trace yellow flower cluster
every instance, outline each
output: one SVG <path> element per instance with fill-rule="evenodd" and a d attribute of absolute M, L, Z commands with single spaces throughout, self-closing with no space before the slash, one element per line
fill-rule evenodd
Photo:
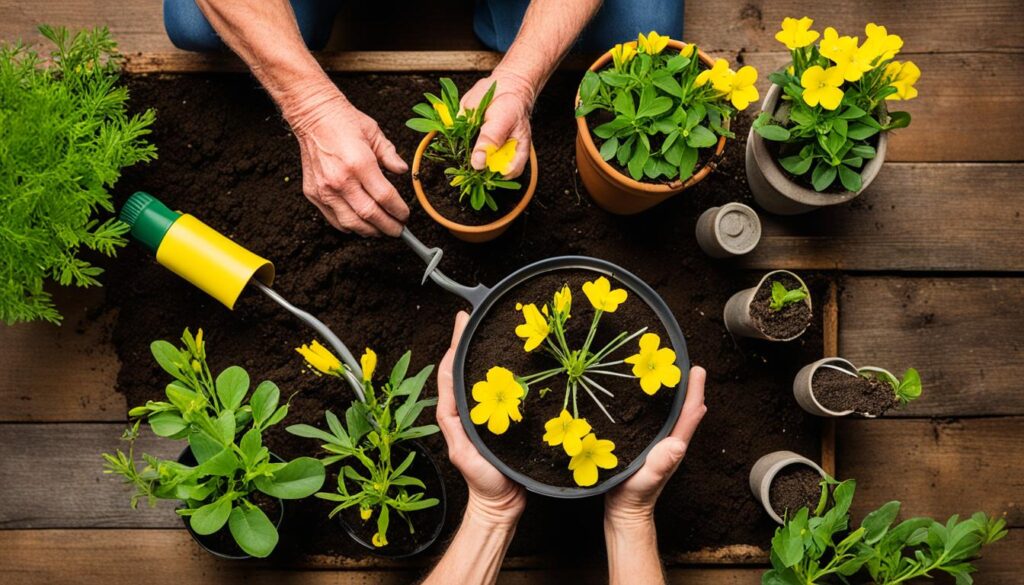
<path fill-rule="evenodd" d="M 653 30 L 646 34 L 640 33 L 636 41 L 617 44 L 610 51 L 615 69 L 620 70 L 640 52 L 652 55 L 660 54 L 668 45 L 670 37 L 661 35 Z M 692 57 L 695 48 L 693 44 L 686 44 L 680 52 L 684 57 Z"/>
<path fill-rule="evenodd" d="M 524 350 L 528 352 L 535 350 L 545 341 L 552 331 L 551 314 L 546 304 L 539 308 L 534 303 L 525 305 L 519 304 L 515 308 L 523 313 L 524 323 L 518 325 L 515 330 L 516 335 L 524 340 Z M 626 301 L 628 294 L 624 289 L 612 289 L 610 281 L 604 276 L 583 284 L 582 289 L 594 309 L 610 313 L 615 312 L 620 304 Z M 569 319 L 572 301 L 572 295 L 568 285 L 555 293 L 551 305 L 555 314 Z"/>
<path fill-rule="evenodd" d="M 729 99 L 734 107 L 738 110 L 743 111 L 753 102 L 759 100 L 759 93 L 754 84 L 757 79 L 757 70 L 750 66 L 743 66 L 737 71 L 733 71 L 725 59 L 716 59 L 712 67 L 699 73 L 695 81 L 695 86 L 703 86 L 709 83 L 717 91 Z"/>
<path fill-rule="evenodd" d="M 552 446 L 562 445 L 564 452 L 571 457 L 568 468 L 573 472 L 574 481 L 581 487 L 588 487 L 597 483 L 599 473 L 598 469 L 612 469 L 619 463 L 614 453 L 615 446 L 612 441 L 598 439 L 595 433 L 590 432 L 592 427 L 585 419 L 575 418 L 564 408 L 559 416 L 548 421 L 545 425 L 546 432 L 542 439 Z"/>

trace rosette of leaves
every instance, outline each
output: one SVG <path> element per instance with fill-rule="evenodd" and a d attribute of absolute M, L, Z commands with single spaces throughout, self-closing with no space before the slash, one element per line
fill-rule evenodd
<path fill-rule="evenodd" d="M 208 366 L 201 330 L 194 338 L 187 329 L 182 336 L 183 348 L 164 341 L 154 341 L 150 348 L 158 364 L 175 379 L 166 388 L 167 401 L 150 401 L 129 411 L 129 416 L 138 419 L 123 435 L 129 444 L 127 454 L 119 449 L 113 454 L 104 454 L 106 473 L 120 475 L 137 490 L 130 500 L 133 508 L 144 498 L 152 506 L 159 500 L 179 500 L 185 505 L 176 512 L 185 517 L 196 535 L 210 535 L 227 526 L 231 535 L 242 550 L 255 557 L 267 557 L 278 543 L 278 533 L 274 522 L 252 500 L 256 491 L 283 500 L 306 498 L 319 490 L 325 478 L 324 466 L 315 458 L 301 457 L 285 462 L 273 457 L 263 442 L 263 432 L 285 419 L 289 404 L 280 404 L 280 390 L 273 382 L 263 381 L 249 395 L 250 379 L 245 370 L 237 366 L 228 367 L 214 378 Z M 187 442 L 197 465 L 191 465 L 144 455 L 141 469 L 135 459 L 134 444 L 143 420 L 157 436 Z"/>

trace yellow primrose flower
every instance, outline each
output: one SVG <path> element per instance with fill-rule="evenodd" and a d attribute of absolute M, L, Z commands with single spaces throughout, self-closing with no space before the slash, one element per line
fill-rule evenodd
<path fill-rule="evenodd" d="M 801 78 L 801 84 L 804 89 L 803 94 L 803 101 L 813 107 L 819 105 L 828 110 L 835 110 L 839 105 L 843 97 L 843 92 L 839 87 L 843 82 L 842 71 L 837 67 L 830 67 L 826 69 L 816 65 L 806 69 Z"/>
<path fill-rule="evenodd" d="M 810 29 L 814 21 L 808 17 L 803 17 L 799 19 L 788 17 L 783 20 L 781 26 L 781 30 L 775 34 L 775 39 L 786 46 L 788 49 L 793 50 L 808 46 L 818 39 L 819 33 Z"/>
<path fill-rule="evenodd" d="M 444 126 L 449 128 L 453 126 L 454 122 L 450 112 L 446 104 L 442 102 L 435 102 L 433 106 L 440 118 Z"/>
<path fill-rule="evenodd" d="M 909 61 L 901 63 L 895 61 L 886 66 L 885 73 L 885 77 L 889 80 L 889 84 L 897 89 L 896 93 L 886 96 L 886 100 L 908 100 L 913 99 L 918 96 L 918 91 L 914 86 L 920 77 L 921 73 L 919 68 L 913 62 Z"/>
<path fill-rule="evenodd" d="M 554 294 L 553 303 L 554 312 L 558 314 L 563 314 L 569 317 L 569 313 L 571 309 L 572 299 L 571 289 L 565 284 L 562 289 Z"/>
<path fill-rule="evenodd" d="M 598 477 L 598 468 L 611 469 L 617 466 L 618 462 L 617 458 L 613 453 L 615 446 L 611 440 L 599 440 L 593 432 L 582 438 L 580 451 L 571 458 L 568 469 L 573 472 L 574 481 L 581 487 L 587 487 L 596 484 Z"/>
<path fill-rule="evenodd" d="M 741 111 L 746 109 L 751 102 L 756 102 L 759 98 L 759 93 L 754 84 L 757 79 L 757 70 L 750 66 L 744 66 L 739 69 L 730 81 L 730 89 L 728 95 L 731 102 L 736 109 Z"/>
<path fill-rule="evenodd" d="M 676 354 L 670 347 L 660 348 L 660 337 L 653 333 L 645 333 L 639 341 L 639 353 L 624 359 L 625 362 L 633 365 L 632 373 L 639 378 L 642 390 L 649 395 L 655 394 L 662 386 L 672 387 L 680 383 L 681 377 L 681 371 L 676 364 Z"/>
<path fill-rule="evenodd" d="M 868 23 L 865 28 L 866 38 L 864 45 L 874 44 L 883 61 L 891 59 L 899 52 L 903 45 L 903 40 L 900 36 L 888 34 L 886 27 L 877 25 L 874 23 Z"/>
<path fill-rule="evenodd" d="M 504 145 L 499 148 L 489 144 L 486 148 L 486 166 L 493 172 L 499 173 L 503 175 L 510 171 L 515 154 L 517 145 L 517 139 L 508 139 Z"/>
<path fill-rule="evenodd" d="M 387 546 L 388 542 L 385 536 L 378 532 L 373 535 L 371 539 L 372 544 L 376 547 L 380 548 L 386 546 Z"/>
<path fill-rule="evenodd" d="M 535 304 L 531 304 L 520 307 L 526 323 L 518 325 L 515 330 L 516 335 L 525 340 L 524 350 L 528 352 L 532 351 L 541 345 L 550 333 L 550 329 L 546 315 L 542 315 Z"/>
<path fill-rule="evenodd" d="M 470 411 L 470 418 L 474 424 L 480 425 L 486 422 L 490 431 L 495 434 L 502 434 L 507 431 L 511 420 L 518 422 L 522 420 L 522 416 L 519 410 L 519 405 L 525 393 L 523 387 L 516 381 L 512 372 L 505 368 L 499 367 L 493 367 L 487 372 L 486 380 L 475 383 L 471 392 L 472 398 L 479 403 Z"/>
<path fill-rule="evenodd" d="M 612 48 L 611 53 L 614 65 L 616 69 L 620 69 L 634 57 L 637 53 L 637 41 L 630 42 L 621 44 L 617 44 Z"/>
<path fill-rule="evenodd" d="M 694 82 L 696 86 L 702 86 L 706 84 L 710 81 L 715 89 L 722 92 L 727 92 L 729 88 L 732 78 L 735 74 L 729 67 L 728 61 L 720 58 L 715 60 L 712 68 L 701 71 L 696 78 Z"/>
<path fill-rule="evenodd" d="M 670 39 L 668 36 L 663 36 L 654 31 L 650 31 L 646 37 L 642 32 L 638 36 L 639 47 L 646 53 L 652 55 L 661 53 L 666 47 Z"/>
<path fill-rule="evenodd" d="M 559 416 L 544 423 L 546 432 L 542 438 L 551 446 L 562 445 L 567 455 L 574 456 L 580 453 L 582 449 L 582 440 L 591 430 L 591 425 L 584 419 L 573 418 L 568 411 L 563 409 Z"/>
<path fill-rule="evenodd" d="M 363 522 L 367 521 L 371 518 L 372 514 L 372 508 L 360 508 L 359 513 L 360 513 L 360 517 Z"/>
<path fill-rule="evenodd" d="M 858 40 L 856 37 L 844 36 L 839 36 L 837 31 L 832 27 L 827 27 L 824 32 L 819 48 L 820 53 L 827 58 L 840 67 L 840 72 L 845 74 L 845 70 L 850 64 L 858 50 Z"/>
<path fill-rule="evenodd" d="M 628 294 L 624 289 L 618 289 L 612 290 L 610 282 L 606 277 L 602 276 L 596 280 L 584 283 L 582 289 L 584 293 L 595 309 L 610 313 L 614 312 L 620 304 L 626 301 Z"/>
<path fill-rule="evenodd" d="M 336 375 L 342 371 L 342 364 L 328 349 L 321 345 L 318 341 L 314 340 L 311 344 L 305 344 L 295 350 L 306 360 L 309 365 L 320 372 L 327 374 Z"/>
<path fill-rule="evenodd" d="M 693 56 L 696 50 L 696 45 L 692 43 L 686 43 L 680 53 L 683 56 L 689 58 Z"/>
<path fill-rule="evenodd" d="M 368 383 L 371 379 L 377 364 L 377 354 L 369 348 L 366 348 L 364 353 L 361 357 L 360 362 L 363 374 L 363 381 Z"/>

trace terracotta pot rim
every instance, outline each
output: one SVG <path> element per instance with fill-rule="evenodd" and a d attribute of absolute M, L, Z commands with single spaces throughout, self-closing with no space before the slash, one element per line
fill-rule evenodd
<path fill-rule="evenodd" d="M 432 219 L 447 229 L 464 234 L 485 234 L 504 229 L 524 211 L 533 197 L 536 189 L 538 177 L 538 165 L 535 149 L 531 143 L 529 156 L 530 170 L 530 180 L 525 193 L 517 205 L 505 215 L 490 223 L 481 225 L 465 225 L 449 219 L 440 214 L 430 203 L 423 189 L 422 183 L 418 177 L 421 162 L 426 149 L 437 134 L 436 130 L 427 134 L 420 143 L 415 154 L 412 167 L 412 183 L 418 201 Z"/>
<path fill-rule="evenodd" d="M 701 181 L 715 169 L 724 151 L 726 137 L 720 136 L 712 158 L 696 173 L 683 182 L 676 180 L 668 184 L 654 184 L 637 181 L 617 170 L 601 157 L 586 122 L 586 116 L 576 117 L 577 131 L 587 152 L 600 170 L 614 182 L 634 191 L 640 196 L 660 196 L 677 193 Z M 610 48 L 590 66 L 589 71 L 598 71 L 613 59 Z M 697 52 L 700 59 L 708 66 L 713 66 L 714 62 L 708 54 L 698 48 Z M 670 38 L 668 46 L 680 51 L 687 45 L 681 41 Z M 574 109 L 578 106 L 580 99 L 578 89 L 574 101 Z M 725 125 L 728 130 L 729 123 Z"/>

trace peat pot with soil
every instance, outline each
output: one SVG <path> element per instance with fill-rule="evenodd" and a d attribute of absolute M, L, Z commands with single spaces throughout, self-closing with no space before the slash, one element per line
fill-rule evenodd
<path fill-rule="evenodd" d="M 809 29 L 813 21 L 807 17 L 800 19 L 786 18 L 776 38 L 791 52 L 791 61 L 770 75 L 771 86 L 762 105 L 762 112 L 751 126 L 746 147 L 746 171 L 749 185 L 756 201 L 767 211 L 786 215 L 804 213 L 822 207 L 843 203 L 856 197 L 876 179 L 885 159 L 888 131 L 909 126 L 910 114 L 900 111 L 889 111 L 887 103 L 916 98 L 920 69 L 912 62 L 893 59 L 903 46 L 902 38 L 873 23 L 866 25 L 864 42 L 858 45 L 857 37 L 841 36 L 829 26 L 818 44 L 819 33 Z"/>
<path fill-rule="evenodd" d="M 576 101 L 576 162 L 584 186 L 597 204 L 609 212 L 620 214 L 639 213 L 700 182 L 714 170 L 723 154 L 727 138 L 735 137 L 729 128 L 731 120 L 760 97 L 754 85 L 758 73 L 750 65 L 733 72 L 725 59 L 713 60 L 694 45 L 670 39 L 653 31 L 647 35 L 640 34 L 638 40 L 616 45 L 592 64 L 580 83 Z"/>
<path fill-rule="evenodd" d="M 418 201 L 432 219 L 449 230 L 455 237 L 468 242 L 485 242 L 500 236 L 526 208 L 536 191 L 538 172 L 537 158 L 533 145 L 520 145 L 513 137 L 501 146 L 486 146 L 486 167 L 479 170 L 470 165 L 473 149 L 497 83 L 491 85 L 476 108 L 462 108 L 457 87 L 450 78 L 441 78 L 441 96 L 425 93 L 426 102 L 416 104 L 413 108 L 418 117 L 408 120 L 407 127 L 426 133 L 415 153 L 412 169 L 413 186 Z M 515 156 L 519 150 L 529 150 L 529 164 L 524 174 L 515 179 L 509 178 Z"/>
<path fill-rule="evenodd" d="M 756 286 L 736 293 L 725 304 L 723 315 L 726 327 L 733 335 L 773 341 L 791 341 L 802 335 L 812 320 L 812 305 L 810 293 L 804 281 L 794 273 L 782 269 L 766 273 Z"/>
<path fill-rule="evenodd" d="M 818 464 L 807 458 L 790 451 L 777 451 L 762 456 L 751 468 L 749 478 L 750 489 L 754 496 L 771 518 L 781 525 L 785 519 L 804 507 L 814 510 L 823 497 L 822 482 L 828 480 L 828 476 Z"/>
<path fill-rule="evenodd" d="M 840 358 L 825 358 L 807 365 L 800 370 L 794 379 L 793 391 L 798 404 L 806 411 L 817 416 L 840 417 L 856 413 L 871 418 L 884 414 L 891 409 L 900 407 L 920 397 L 922 390 L 920 375 L 913 367 L 906 371 L 901 379 L 884 369 L 871 366 L 857 367 L 847 360 Z"/>

